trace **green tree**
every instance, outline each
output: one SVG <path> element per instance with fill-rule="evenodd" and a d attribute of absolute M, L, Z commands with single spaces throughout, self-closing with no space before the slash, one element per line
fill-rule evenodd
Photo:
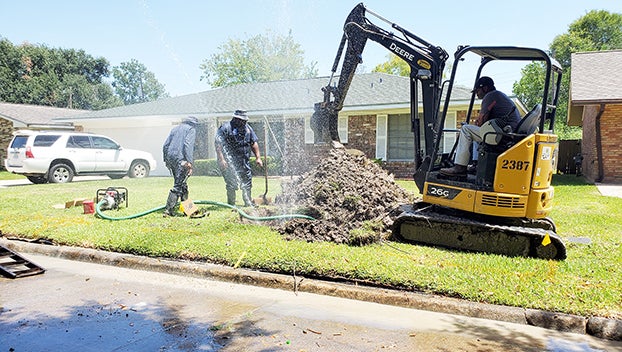
<path fill-rule="evenodd" d="M 16 102 L 19 98 L 19 90 L 16 84 L 19 81 L 22 74 L 22 61 L 20 55 L 12 43 L 6 39 L 0 37 L 0 101 L 11 102 Z"/>
<path fill-rule="evenodd" d="M 120 99 L 111 98 L 112 88 L 102 80 L 109 75 L 109 63 L 104 57 L 95 58 L 81 50 L 70 49 L 50 48 L 44 45 L 36 45 L 24 44 L 17 46 L 3 38 L 0 42 L 0 100 L 4 102 L 53 106 L 67 108 L 91 109 L 112 107 L 122 105 Z"/>
<path fill-rule="evenodd" d="M 408 77 L 410 74 L 410 67 L 407 62 L 396 55 L 392 54 L 387 55 L 388 61 L 387 61 L 376 66 L 371 72 L 377 72 Z"/>
<path fill-rule="evenodd" d="M 134 59 L 129 62 L 124 62 L 117 66 L 113 67 L 112 73 L 114 78 L 112 85 L 116 93 L 123 101 L 125 105 L 153 101 L 161 98 L 168 97 L 163 84 L 159 83 L 154 74 L 148 70 L 143 64 Z"/>
<path fill-rule="evenodd" d="M 66 102 L 68 108 L 74 108 L 79 107 L 83 109 L 94 110 L 98 110 L 123 105 L 123 103 L 119 97 L 115 95 L 112 88 L 109 84 L 104 82 L 96 83 L 90 83 L 84 75 L 67 75 L 59 87 L 60 96 L 59 100 Z"/>
<path fill-rule="evenodd" d="M 519 82 L 515 82 L 513 86 L 513 92 L 527 108 L 531 108 L 542 102 L 542 90 L 544 86 L 545 72 L 545 67 L 543 63 L 539 62 L 535 62 L 525 66 L 521 72 L 521 79 Z"/>
<path fill-rule="evenodd" d="M 304 65 L 304 53 L 299 44 L 294 41 L 291 32 L 286 36 L 275 34 L 257 35 L 246 40 L 230 39 L 218 48 L 219 52 L 206 59 L 201 63 L 200 68 L 204 72 L 200 79 L 206 81 L 214 87 L 224 87 L 242 83 L 263 82 L 278 80 L 317 77 L 316 61 L 308 65 Z"/>
<path fill-rule="evenodd" d="M 569 25 L 568 32 L 555 37 L 550 46 L 550 55 L 559 62 L 563 69 L 563 73 L 556 117 L 556 133 L 563 139 L 576 139 L 581 137 L 581 130 L 576 127 L 567 126 L 566 119 L 568 109 L 569 89 L 571 65 L 571 54 L 577 52 L 622 49 L 622 14 L 612 13 L 602 10 L 592 10 Z M 513 91 L 527 106 L 532 106 L 539 101 L 545 73 L 542 65 L 537 63 L 528 64 L 523 70 L 521 80 L 513 85 Z"/>
<path fill-rule="evenodd" d="M 388 61 L 378 65 L 371 72 L 377 72 L 408 77 L 410 76 L 411 67 L 407 62 L 396 55 L 391 53 L 387 55 Z M 443 77 L 448 77 L 451 73 L 452 64 L 449 60 L 445 65 L 445 68 L 443 73 Z"/>

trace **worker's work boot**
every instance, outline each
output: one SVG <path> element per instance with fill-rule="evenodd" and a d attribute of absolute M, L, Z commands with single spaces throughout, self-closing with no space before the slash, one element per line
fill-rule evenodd
<path fill-rule="evenodd" d="M 249 189 L 244 189 L 246 190 L 242 190 L 242 194 L 245 206 L 248 207 L 255 207 L 255 204 L 251 196 L 251 190 Z"/>
<path fill-rule="evenodd" d="M 177 204 L 178 199 L 178 195 L 172 191 L 170 191 L 168 197 L 164 212 L 164 216 L 166 217 L 170 217 L 175 216 L 175 208 Z"/>
<path fill-rule="evenodd" d="M 189 196 L 189 191 L 187 185 L 184 185 L 183 189 L 182 190 L 181 201 L 185 201 L 188 200 Z"/>
<path fill-rule="evenodd" d="M 236 197 L 236 191 L 227 189 L 227 203 L 234 206 L 235 205 Z"/>
<path fill-rule="evenodd" d="M 457 164 L 450 168 L 444 168 L 440 169 L 440 174 L 447 176 L 466 176 L 467 172 L 467 166 Z"/>
<path fill-rule="evenodd" d="M 476 161 L 473 163 L 468 165 L 467 168 L 467 173 L 470 174 L 475 175 L 477 171 L 477 161 Z"/>

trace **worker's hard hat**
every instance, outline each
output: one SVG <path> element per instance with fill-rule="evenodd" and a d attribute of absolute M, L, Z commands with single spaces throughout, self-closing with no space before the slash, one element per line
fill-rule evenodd
<path fill-rule="evenodd" d="M 237 118 L 244 121 L 248 121 L 249 118 L 248 117 L 246 113 L 246 111 L 242 110 L 236 110 L 233 115 L 234 118 Z"/>
<path fill-rule="evenodd" d="M 198 123 L 198 119 L 194 116 L 188 116 L 181 121 L 184 123 L 189 123 L 187 124 L 197 125 Z"/>

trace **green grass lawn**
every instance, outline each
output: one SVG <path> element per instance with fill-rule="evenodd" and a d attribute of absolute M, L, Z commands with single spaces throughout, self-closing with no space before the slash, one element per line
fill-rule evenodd
<path fill-rule="evenodd" d="M 6 171 L 0 171 L 0 180 L 26 180 L 26 177 L 21 175 L 14 174 Z"/>
<path fill-rule="evenodd" d="M 0 230 L 4 236 L 50 239 L 60 244 L 157 257 L 178 258 L 216 263 L 266 271 L 304 276 L 331 277 L 463 298 L 473 301 L 555 311 L 580 315 L 622 318 L 622 248 L 622 199 L 601 196 L 595 186 L 585 183 L 581 177 L 556 175 L 554 211 L 551 215 L 562 238 L 588 237 L 592 244 L 567 243 L 568 257 L 565 262 L 461 252 L 402 243 L 388 242 L 360 247 L 327 243 L 308 243 L 301 241 L 287 241 L 263 223 L 241 222 L 238 213 L 228 208 L 201 205 L 209 209 L 210 215 L 201 219 L 179 218 L 162 218 L 160 211 L 130 220 L 112 221 L 83 214 L 83 207 L 58 209 L 53 206 L 77 198 L 93 198 L 98 190 L 113 186 L 128 188 L 129 206 L 117 211 L 106 211 L 107 216 L 122 217 L 147 211 L 164 205 L 172 181 L 170 177 L 94 181 L 10 187 L 0 189 Z M 189 178 L 190 199 L 226 202 L 223 179 L 217 177 L 194 177 Z M 273 198 L 281 191 L 278 179 L 270 179 L 268 196 Z M 259 178 L 254 181 L 253 196 L 258 197 L 264 193 L 264 180 Z M 397 181 L 407 190 L 417 192 L 413 181 Z"/>

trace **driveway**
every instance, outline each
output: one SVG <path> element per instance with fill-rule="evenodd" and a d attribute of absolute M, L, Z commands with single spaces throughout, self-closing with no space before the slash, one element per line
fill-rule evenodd
<path fill-rule="evenodd" d="M 597 183 L 596 185 L 601 195 L 606 196 L 617 197 L 622 198 L 622 184 L 603 184 Z"/>
<path fill-rule="evenodd" d="M 32 185 L 32 183 L 28 179 L 24 178 L 23 179 L 9 180 L 0 180 L 0 188 L 19 186 Z M 96 180 L 103 180 L 110 178 L 106 176 L 75 176 L 72 182 L 80 182 Z"/>

